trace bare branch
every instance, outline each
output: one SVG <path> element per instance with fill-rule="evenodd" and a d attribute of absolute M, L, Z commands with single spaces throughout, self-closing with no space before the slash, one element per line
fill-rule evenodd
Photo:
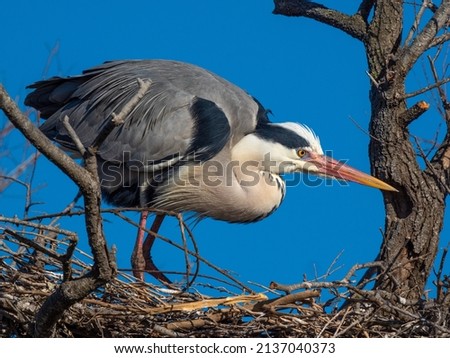
<path fill-rule="evenodd" d="M 316 297 L 320 296 L 320 290 L 308 290 L 310 291 L 305 291 L 294 293 L 289 294 L 275 299 L 258 302 L 255 306 L 256 309 L 260 309 L 264 311 L 268 311 L 275 312 L 276 308 L 287 305 L 295 303 L 299 301 L 304 301 Z"/>
<path fill-rule="evenodd" d="M 424 101 L 419 101 L 411 107 L 409 108 L 400 115 L 400 121 L 406 125 L 408 125 L 418 118 L 430 108 L 430 105 Z"/>
<path fill-rule="evenodd" d="M 91 146 L 94 150 L 100 146 L 100 145 L 112 131 L 116 127 L 124 123 L 125 119 L 143 97 L 150 87 L 152 83 L 151 80 L 144 81 L 139 78 L 138 77 L 137 82 L 139 88 L 135 95 L 131 98 L 129 102 L 122 108 L 119 114 L 113 113 L 110 120 L 102 130 L 97 137 L 93 142 Z"/>
<path fill-rule="evenodd" d="M 97 177 L 96 162 L 95 155 L 86 159 L 86 166 L 87 170 L 79 166 L 75 161 L 59 148 L 52 143 L 20 110 L 0 84 L 0 107 L 5 113 L 10 120 L 35 147 L 74 181 L 79 187 L 83 194 L 85 201 L 87 229 L 89 238 L 94 246 L 93 251 L 94 259 L 98 262 L 104 262 L 106 258 L 104 239 L 101 227 L 100 202 L 100 185 Z M 95 165 L 95 169 L 91 168 Z M 100 244 L 96 241 L 100 240 Z"/>
<path fill-rule="evenodd" d="M 296 284 L 286 285 L 275 282 L 271 282 L 269 288 L 283 291 L 287 293 L 300 289 L 323 288 L 348 287 L 351 283 L 351 279 L 355 272 L 362 269 L 375 267 L 384 268 L 385 265 L 379 261 L 376 261 L 363 264 L 357 264 L 352 267 L 348 272 L 344 278 L 338 281 L 325 282 L 319 281 L 309 281 Z"/>
<path fill-rule="evenodd" d="M 4 139 L 14 128 L 14 127 L 11 122 L 6 122 L 6 123 L 0 130 L 0 141 Z"/>
<path fill-rule="evenodd" d="M 436 82 L 419 90 L 416 91 L 405 95 L 402 99 L 406 99 L 418 96 L 419 95 L 424 93 L 441 86 L 449 82 L 450 82 L 450 77 Z"/>
<path fill-rule="evenodd" d="M 62 123 L 68 134 L 71 139 L 75 145 L 75 146 L 80 154 L 84 157 L 86 150 L 82 143 L 80 139 L 71 125 L 69 121 L 69 118 L 66 114 L 62 120 Z"/>
<path fill-rule="evenodd" d="M 435 37 L 431 43 L 430 42 L 429 48 L 435 47 L 441 45 L 446 42 L 450 40 L 450 32 L 448 32 L 440 36 Z"/>
<path fill-rule="evenodd" d="M 416 136 L 413 136 L 414 140 L 422 158 L 425 162 L 427 167 L 436 179 L 442 186 L 447 191 L 445 192 L 450 193 L 450 188 L 442 177 L 436 170 L 432 164 L 428 159 L 421 146 Z"/>
<path fill-rule="evenodd" d="M 42 77 L 44 78 L 46 77 L 48 73 L 54 58 L 58 53 L 60 49 L 60 42 L 58 39 L 50 50 L 50 52 L 48 56 L 47 61 L 42 73 Z"/>
<path fill-rule="evenodd" d="M 148 234 L 154 235 L 159 239 L 171 245 L 184 252 L 187 251 L 187 253 L 198 260 L 202 262 L 207 266 L 218 272 L 229 279 L 233 282 L 239 287 L 247 292 L 254 293 L 254 291 L 238 280 L 234 277 L 228 272 L 224 269 L 220 268 L 204 258 L 200 256 L 194 240 L 191 241 L 194 243 L 194 251 L 188 250 L 182 245 L 180 245 L 173 241 L 157 233 L 152 232 L 146 228 L 143 230 Z M 139 224 L 130 219 L 126 216 L 121 213 L 121 210 L 117 209 L 107 209 L 102 212 L 110 212 L 114 214 L 128 223 L 139 229 Z M 195 237 L 189 228 L 187 225 L 184 225 L 184 230 L 186 230 L 191 238 Z M 177 213 L 173 213 L 165 211 L 154 211 L 157 212 L 161 212 L 168 215 L 179 217 Z M 130 210 L 136 210 L 135 208 Z M 195 276 L 198 273 L 194 273 Z"/>
<path fill-rule="evenodd" d="M 444 294 L 443 293 L 443 284 L 442 275 L 446 259 L 450 245 L 449 243 L 443 250 L 437 273 L 435 273 L 436 277 L 436 282 L 435 282 L 437 289 L 437 298 L 436 298 L 438 302 L 442 302 Z"/>
<path fill-rule="evenodd" d="M 119 125 L 124 123 L 126 118 L 142 98 L 149 89 L 152 83 L 151 79 L 143 80 L 138 77 L 137 81 L 139 88 L 138 92 L 132 97 L 128 103 L 124 106 L 119 114 L 113 113 L 112 118 L 113 116 L 113 121 L 115 125 Z"/>
<path fill-rule="evenodd" d="M 446 93 L 444 89 L 442 88 L 442 84 L 441 84 L 437 86 L 437 88 L 439 95 L 444 111 L 446 111 L 450 110 L 449 105 L 450 105 L 447 99 Z M 437 72 L 435 64 L 436 58 L 434 58 L 434 59 L 429 56 L 427 56 L 433 76 L 435 83 L 435 84 L 440 82 L 438 72 Z M 450 118 L 445 118 L 448 123 L 450 119 Z M 450 78 L 445 79 L 450 81 Z"/>
<path fill-rule="evenodd" d="M 448 24 L 450 16 L 450 0 L 443 0 L 441 4 L 434 14 L 434 15 L 428 22 L 422 31 L 416 36 L 411 45 L 405 45 L 405 46 L 399 59 L 403 72 L 406 74 L 417 60 L 432 44 L 436 36 L 441 29 Z"/>
<path fill-rule="evenodd" d="M 358 13 L 352 16 L 347 15 L 335 10 L 328 8 L 321 4 L 305 0 L 274 0 L 275 6 L 273 13 L 287 16 L 308 17 L 341 30 L 353 37 L 359 40 L 364 41 L 367 35 L 366 24 L 362 14 Z"/>
<path fill-rule="evenodd" d="M 77 184 L 84 196 L 86 229 L 95 264 L 92 270 L 82 277 L 74 281 L 65 281 L 50 295 L 36 315 L 36 322 L 32 330 L 34 336 L 50 336 L 53 328 L 67 308 L 85 297 L 91 292 L 111 279 L 115 272 L 115 264 L 114 259 L 108 251 L 103 231 L 100 207 L 101 197 L 100 184 L 97 175 L 96 155 L 91 155 L 85 158 L 86 169 L 82 168 L 60 149 L 53 144 L 20 110 L 1 85 L 0 87 L 0 107 L 11 121 L 34 146 L 73 180 Z"/>
<path fill-rule="evenodd" d="M 182 239 L 184 248 L 184 254 L 186 266 L 186 283 L 187 281 L 186 289 L 188 289 L 193 283 L 199 274 L 200 266 L 199 258 L 198 260 L 199 252 L 198 247 L 194 236 L 192 232 L 187 225 L 183 219 L 182 215 L 178 213 L 177 217 L 179 224 Z M 191 266 L 189 256 L 186 235 L 186 231 L 193 245 L 196 256 L 196 267 L 191 279 L 188 278 L 191 274 Z"/>
<path fill-rule="evenodd" d="M 8 94 L 2 85 L 0 85 L 0 107 L 5 113 L 8 118 L 36 148 L 65 173 L 78 185 L 83 192 L 87 192 L 91 191 L 91 187 L 92 181 L 89 174 L 81 167 L 69 156 L 63 151 L 52 143 L 20 110 Z"/>
<path fill-rule="evenodd" d="M 445 137 L 432 160 L 433 165 L 437 163 L 442 166 L 446 180 L 440 178 L 443 176 L 437 176 L 441 182 L 445 182 L 444 189 L 448 187 L 450 172 L 449 174 L 450 163 L 450 102 L 448 101 L 446 92 L 442 86 L 444 84 L 450 81 L 450 78 L 447 78 L 439 82 L 439 76 L 436 67 L 435 63 L 437 59 L 441 52 L 442 46 L 438 50 L 436 55 L 434 58 L 428 57 L 430 67 L 438 92 L 442 107 L 441 109 L 437 106 L 447 126 L 447 132 Z M 449 193 L 448 189 L 447 189 L 447 193 Z"/>
<path fill-rule="evenodd" d="M 54 227 L 37 223 L 32 222 L 25 220 L 21 220 L 17 218 L 11 218 L 0 215 L 0 222 L 4 222 L 9 223 L 16 225 L 20 225 L 36 229 L 53 232 L 65 235 L 66 236 L 73 236 L 73 232 Z"/>
<path fill-rule="evenodd" d="M 419 10 L 416 15 L 413 23 L 405 41 L 405 45 L 409 45 L 412 39 L 418 28 L 423 15 L 426 9 L 428 8 L 429 4 L 429 0 L 423 0 L 422 4 Z"/>
<path fill-rule="evenodd" d="M 6 175 L 2 176 L 2 178 L 7 180 L 5 180 L 0 182 L 0 193 L 2 192 L 10 185 L 11 181 L 14 181 L 19 178 L 26 169 L 38 158 L 40 154 L 39 152 L 34 152 L 36 153 L 31 154 L 28 158 Z"/>
<path fill-rule="evenodd" d="M 58 220 L 66 214 L 70 212 L 75 206 L 78 201 L 82 196 L 82 192 L 80 191 L 79 190 L 75 197 L 61 212 L 57 214 L 49 224 L 51 226 L 55 225 Z"/>
<path fill-rule="evenodd" d="M 376 141 L 381 141 L 379 140 L 381 139 L 377 138 L 371 134 L 356 121 L 353 117 L 349 116 L 349 118 L 352 122 L 357 128 L 358 129 L 363 133 L 372 139 Z"/>
<path fill-rule="evenodd" d="M 67 258 L 65 254 L 59 254 L 55 253 L 51 250 L 46 248 L 44 245 L 40 245 L 40 244 L 34 241 L 20 235 L 14 231 L 7 228 L 3 231 L 7 234 L 13 236 L 19 242 L 26 242 L 29 247 L 39 251 L 52 258 L 57 260 L 61 262 L 63 262 L 63 260 Z M 74 243 L 78 242 L 78 238 L 72 233 L 68 238 Z"/>

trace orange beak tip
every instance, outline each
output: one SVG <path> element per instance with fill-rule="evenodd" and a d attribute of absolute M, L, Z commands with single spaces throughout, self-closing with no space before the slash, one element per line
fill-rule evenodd
<path fill-rule="evenodd" d="M 333 178 L 339 180 L 343 180 L 358 183 L 370 187 L 376 188 L 384 191 L 399 192 L 396 188 L 373 176 L 365 173 L 325 155 L 315 156 L 311 161 L 318 170 L 318 174 Z"/>
<path fill-rule="evenodd" d="M 385 191 L 396 192 L 398 192 L 398 190 L 390 185 L 379 179 L 375 177 L 361 173 L 361 175 L 355 176 L 351 179 L 356 182 L 361 184 L 364 185 L 375 188 Z"/>
<path fill-rule="evenodd" d="M 388 184 L 385 185 L 389 186 L 385 189 L 381 189 L 381 190 L 394 192 L 398 192 L 400 191 Z"/>

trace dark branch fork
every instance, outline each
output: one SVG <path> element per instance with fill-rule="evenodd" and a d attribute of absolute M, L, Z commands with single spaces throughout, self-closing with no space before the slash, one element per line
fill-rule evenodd
<path fill-rule="evenodd" d="M 79 165 L 70 157 L 48 139 L 20 110 L 0 84 L 0 107 L 8 118 L 37 149 L 74 181 L 79 188 L 84 197 L 86 229 L 95 264 L 91 271 L 84 276 L 74 281 L 64 281 L 45 302 L 37 314 L 32 336 L 51 336 L 54 325 L 65 311 L 71 305 L 85 297 L 94 290 L 112 279 L 115 274 L 116 268 L 115 259 L 108 250 L 103 230 L 100 205 L 101 201 L 100 183 L 97 174 L 97 165 L 95 151 L 117 125 L 121 124 L 136 103 L 145 93 L 151 84 L 150 82 L 137 81 L 140 89 L 124 108 L 122 112 L 114 115 L 110 122 L 99 134 L 94 146 L 84 152 L 85 166 L 84 168 Z M 82 147 L 78 145 L 79 149 L 83 152 Z M 75 136 L 74 131 L 71 136 Z"/>
<path fill-rule="evenodd" d="M 302 16 L 310 18 L 337 28 L 345 32 L 351 36 L 362 41 L 364 41 L 367 35 L 366 20 L 372 6 L 373 1 L 363 1 L 358 12 L 352 16 L 347 15 L 335 10 L 330 9 L 320 4 L 314 2 L 301 0 L 277 0 L 275 4 L 274 14 L 280 14 L 288 16 Z"/>

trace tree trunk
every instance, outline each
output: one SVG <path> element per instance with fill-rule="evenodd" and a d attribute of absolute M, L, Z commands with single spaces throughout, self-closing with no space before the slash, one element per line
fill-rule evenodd
<path fill-rule="evenodd" d="M 430 170 L 431 166 L 424 170 L 419 167 L 408 126 L 415 117 L 408 118 L 409 111 L 405 99 L 405 80 L 410 68 L 403 68 L 400 59 L 404 50 L 401 46 L 403 20 L 403 4 L 401 0 L 377 1 L 375 8 L 374 17 L 368 28 L 368 35 L 365 43 L 370 73 L 372 80 L 370 93 L 371 109 L 370 133 L 371 137 L 369 154 L 374 174 L 395 186 L 400 193 L 383 193 L 386 211 L 384 240 L 378 258 L 388 266 L 388 271 L 377 280 L 378 287 L 398 294 L 405 298 L 417 299 L 422 295 L 437 253 L 440 232 L 443 224 L 446 192 L 439 183 L 438 179 Z M 425 110 L 429 107 L 424 103 L 419 103 L 418 107 Z"/>
<path fill-rule="evenodd" d="M 404 9 L 407 4 L 400 0 L 362 0 L 356 14 L 348 15 L 307 0 L 275 0 L 275 13 L 290 16 L 301 16 L 308 17 L 336 28 L 361 41 L 365 46 L 371 84 L 370 92 L 371 116 L 369 128 L 371 137 L 369 152 L 373 174 L 398 189 L 399 193 L 383 192 L 386 212 L 384 239 L 378 257 L 384 263 L 385 269 L 377 278 L 376 286 L 403 298 L 415 300 L 423 296 L 426 284 L 435 260 L 445 212 L 445 198 L 449 191 L 450 143 L 450 106 L 443 91 L 439 92 L 447 123 L 447 135 L 432 159 L 428 160 L 423 153 L 416 154 L 414 147 L 415 138 L 410 135 L 408 125 L 426 111 L 430 106 L 424 102 L 418 102 L 410 108 L 406 102 L 405 79 L 418 59 L 427 51 L 447 42 L 450 36 L 446 30 L 450 24 L 450 0 L 444 0 L 437 6 L 426 0 L 421 5 L 417 4 L 415 21 L 407 36 L 403 37 Z M 421 169 L 417 160 L 418 154 L 425 161 L 426 167 Z M 426 11 L 430 18 L 425 21 L 423 15 Z"/>
<path fill-rule="evenodd" d="M 435 175 L 430 175 L 428 170 L 423 171 L 419 168 L 414 150 L 411 143 L 409 131 L 402 122 L 402 115 L 406 110 L 406 106 L 391 97 L 396 91 L 396 86 L 389 90 L 380 92 L 373 84 L 371 91 L 372 115 L 371 113 L 370 131 L 372 138 L 370 144 L 370 157 L 374 174 L 392 184 L 398 189 L 400 193 L 384 193 L 384 199 L 386 212 L 384 240 L 379 255 L 379 260 L 385 262 L 388 267 L 387 273 L 378 279 L 377 284 L 380 288 L 396 293 L 405 298 L 416 299 L 422 295 L 437 253 L 440 232 L 443 224 L 445 205 L 445 193 L 439 184 Z"/>

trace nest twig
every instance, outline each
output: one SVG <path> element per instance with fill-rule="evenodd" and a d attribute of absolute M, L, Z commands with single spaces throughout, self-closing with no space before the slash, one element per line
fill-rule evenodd
<path fill-rule="evenodd" d="M 363 265 L 356 265 L 339 281 L 312 281 L 288 286 L 274 283 L 271 288 L 280 289 L 286 293 L 278 293 L 270 289 L 257 293 L 227 291 L 226 296 L 212 296 L 204 293 L 206 286 L 194 283 L 188 290 L 168 289 L 164 287 L 135 281 L 125 273 L 121 273 L 104 287 L 96 291 L 67 310 L 53 332 L 53 337 L 296 337 L 450 337 L 450 302 L 448 277 L 440 273 L 439 299 L 410 302 L 390 293 L 374 289 L 365 289 L 364 284 L 351 282 L 356 270 L 383 266 L 376 262 Z M 35 322 L 35 315 L 42 304 L 63 280 L 74 280 L 89 270 L 92 263 L 89 257 L 77 248 L 75 235 L 67 231 L 36 224 L 16 227 L 7 224 L 0 227 L 0 337 L 28 337 Z"/>

